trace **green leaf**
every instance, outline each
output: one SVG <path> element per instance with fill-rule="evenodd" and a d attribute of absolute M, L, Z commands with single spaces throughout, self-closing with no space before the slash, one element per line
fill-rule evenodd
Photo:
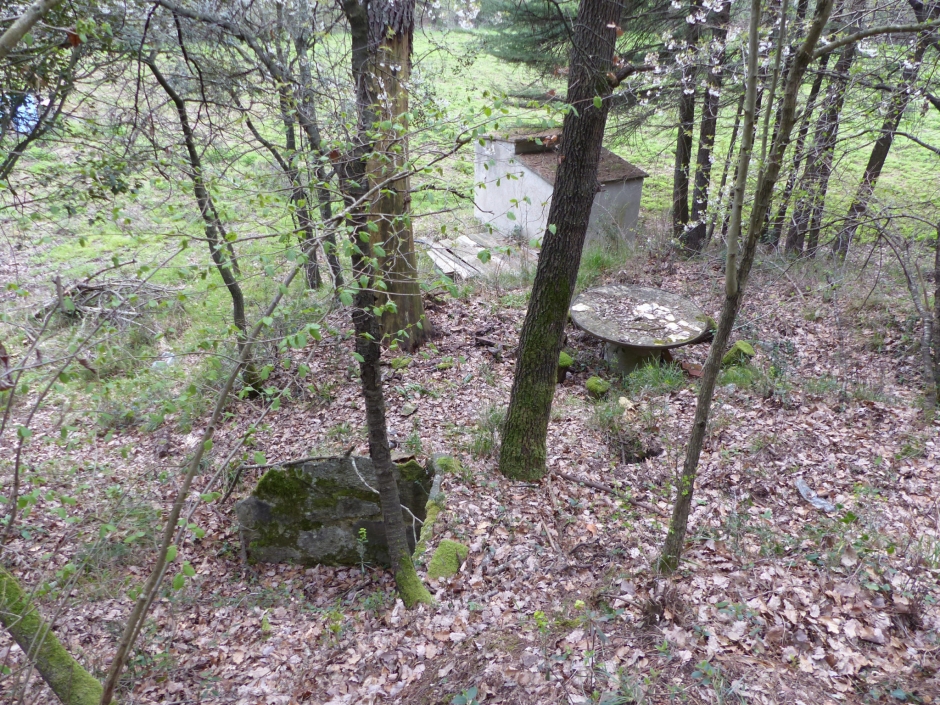
<path fill-rule="evenodd" d="M 17 426 L 17 435 L 20 439 L 24 441 L 29 439 L 32 435 L 32 430 L 27 427 L 23 426 Z"/>
<path fill-rule="evenodd" d="M 263 465 L 268 464 L 265 455 L 261 452 L 258 451 L 253 454 L 253 459 L 255 464 L 259 465 Z"/>
<path fill-rule="evenodd" d="M 175 576 L 173 581 L 172 586 L 174 590 L 179 590 L 183 588 L 185 583 L 185 579 L 182 573 L 180 573 Z"/>
<path fill-rule="evenodd" d="M 171 545 L 168 549 L 167 553 L 167 557 L 166 561 L 169 563 L 174 561 L 178 553 L 178 547 L 175 545 Z"/>
<path fill-rule="evenodd" d="M 602 98 L 599 96 L 595 96 L 593 100 L 594 107 L 598 109 L 601 109 L 602 105 Z"/>
<path fill-rule="evenodd" d="M 515 213 L 509 210 L 506 214 L 507 219 L 511 221 L 515 221 L 516 219 Z"/>
<path fill-rule="evenodd" d="M 548 227 L 549 232 L 554 235 L 557 231 L 557 226 L 554 224 L 549 224 Z"/>
<path fill-rule="evenodd" d="M 484 264 L 488 263 L 491 259 L 491 252 L 487 249 L 481 249 L 477 254 L 477 258 Z"/>
<path fill-rule="evenodd" d="M 352 355 L 359 363 L 364 363 L 364 359 L 363 356 L 356 352 L 353 352 Z"/>
<path fill-rule="evenodd" d="M 377 244 L 373 246 L 373 250 L 376 256 L 381 257 L 386 257 L 386 250 L 382 247 Z"/>
<path fill-rule="evenodd" d="M 195 569 L 192 566 L 190 562 L 186 561 L 182 564 L 182 572 L 188 577 L 194 577 L 196 573 Z"/>
<path fill-rule="evenodd" d="M 210 452 L 211 451 L 213 446 L 213 442 L 211 439 L 207 439 L 203 444 L 203 448 L 206 453 Z"/>

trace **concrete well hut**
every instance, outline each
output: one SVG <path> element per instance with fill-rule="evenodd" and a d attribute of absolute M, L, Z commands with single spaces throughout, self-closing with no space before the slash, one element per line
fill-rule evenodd
<path fill-rule="evenodd" d="M 478 220 L 506 236 L 515 236 L 526 242 L 541 238 L 545 233 L 559 156 L 560 131 L 503 136 L 489 136 L 476 144 L 475 159 L 475 177 L 478 187 L 475 192 L 475 214 Z M 594 199 L 584 246 L 611 244 L 616 241 L 631 241 L 636 234 L 643 183 L 648 173 L 602 147 L 598 173 L 600 188 Z"/>

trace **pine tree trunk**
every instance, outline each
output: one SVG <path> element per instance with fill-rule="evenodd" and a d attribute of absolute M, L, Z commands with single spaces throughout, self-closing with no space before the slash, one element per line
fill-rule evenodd
<path fill-rule="evenodd" d="M 918 39 L 911 57 L 907 61 L 902 72 L 901 82 L 891 99 L 881 129 L 881 133 L 874 145 L 860 184 L 848 212 L 845 224 L 840 230 L 833 244 L 833 253 L 844 258 L 859 226 L 867 211 L 870 200 L 893 143 L 894 137 L 905 111 L 914 96 L 914 86 L 927 48 L 934 40 L 931 32 L 922 34 Z M 919 22 L 932 20 L 940 16 L 940 3 L 935 2 L 915 10 Z"/>
<path fill-rule="evenodd" d="M 698 253 L 703 250 L 706 240 L 706 229 L 705 218 L 709 209 L 709 190 L 715 138 L 717 126 L 723 74 L 726 52 L 725 46 L 730 18 L 730 0 L 723 2 L 719 11 L 714 18 L 713 43 L 716 47 L 715 58 L 710 62 L 707 80 L 707 85 L 702 107 L 702 118 L 700 127 L 691 214 L 688 227 L 680 235 L 680 239 L 687 253 Z"/>
<path fill-rule="evenodd" d="M 733 243 L 740 233 L 740 221 L 744 198 L 743 190 L 751 150 L 754 119 L 757 70 L 758 23 L 754 18 L 759 14 L 760 0 L 752 0 L 752 21 L 749 37 L 748 94 L 742 149 L 739 162 L 741 168 L 736 186 L 731 223 L 729 227 L 729 252 L 726 269 L 726 293 L 718 326 L 701 378 L 695 414 L 668 532 L 657 566 L 660 573 L 671 574 L 678 568 L 686 536 L 699 460 L 706 433 L 709 414 L 724 348 L 728 341 L 743 298 L 744 290 L 756 252 L 760 232 L 770 204 L 794 122 L 800 86 L 807 67 L 832 9 L 832 0 L 819 0 L 812 25 L 795 57 L 787 76 L 777 137 L 773 143 L 766 166 L 758 178 L 747 231 L 747 237 L 738 268 L 733 255 Z"/>
<path fill-rule="evenodd" d="M 500 471 L 510 478 L 534 480 L 542 477 L 546 469 L 546 435 L 557 377 L 557 368 L 563 333 L 575 284 L 592 204 L 598 188 L 597 171 L 608 111 L 610 88 L 605 75 L 610 71 L 616 38 L 615 29 L 620 7 L 616 0 L 581 0 L 573 31 L 573 45 L 571 50 L 567 102 L 576 109 L 565 116 L 559 158 L 548 221 L 527 314 L 521 332 L 510 402 L 504 427 L 500 457 Z"/>

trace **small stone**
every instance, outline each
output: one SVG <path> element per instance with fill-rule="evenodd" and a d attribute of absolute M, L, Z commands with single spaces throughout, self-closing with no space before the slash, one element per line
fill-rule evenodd
<path fill-rule="evenodd" d="M 417 406 L 409 403 L 403 406 L 400 411 L 400 416 L 407 417 L 413 414 L 417 411 Z"/>

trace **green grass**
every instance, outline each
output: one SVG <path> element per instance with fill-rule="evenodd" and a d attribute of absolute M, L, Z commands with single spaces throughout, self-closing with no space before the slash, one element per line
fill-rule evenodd
<path fill-rule="evenodd" d="M 623 388 L 629 397 L 650 396 L 661 396 L 686 386 L 688 380 L 680 367 L 674 363 L 662 364 L 651 363 L 640 367 L 624 377 L 623 382 Z"/>

